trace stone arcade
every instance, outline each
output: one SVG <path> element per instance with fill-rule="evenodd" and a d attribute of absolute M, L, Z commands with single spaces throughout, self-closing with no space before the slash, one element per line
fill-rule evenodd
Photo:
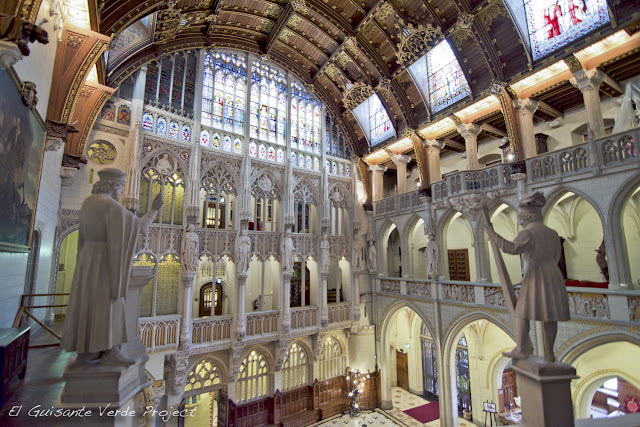
<path fill-rule="evenodd" d="M 102 348 L 89 351 L 85 361 L 99 370 L 80 369 L 67 345 L 29 349 L 25 381 L 19 368 L 9 388 L 3 384 L 0 421 L 16 424 L 168 425 L 301 426 L 358 413 L 367 425 L 484 425 L 494 405 L 497 422 L 549 425 L 640 425 L 640 266 L 636 255 L 640 250 L 640 1 L 470 0 L 168 0 L 5 0 L 0 9 L 0 328 L 29 328 L 30 345 L 58 344 L 65 319 L 74 319 L 74 272 L 95 272 L 98 285 L 107 275 L 78 255 L 80 209 L 102 175 L 116 168 L 127 173 L 119 203 L 140 219 L 153 217 L 156 198 L 163 202 L 147 230 L 132 236 L 131 276 L 124 306 L 128 340 L 122 342 L 120 359 L 128 366 L 110 366 Z M 522 232 L 516 211 L 525 194 L 538 192 L 546 198 L 539 223 L 561 237 L 557 281 L 566 292 L 570 320 L 558 322 L 556 341 L 545 350 L 544 325 L 533 320 L 528 331 L 532 354 L 558 363 L 504 357 L 515 346 L 516 332 L 502 285 L 512 282 L 515 295 L 528 289 L 521 276 L 531 267 L 517 255 L 498 256 L 491 246 L 496 234 L 511 242 Z M 85 418 L 78 414 L 82 406 L 94 411 Z M 357 377 L 357 402 L 349 401 Z M 564 380 L 561 392 L 550 382 Z M 549 416 L 551 403 L 562 406 Z"/>

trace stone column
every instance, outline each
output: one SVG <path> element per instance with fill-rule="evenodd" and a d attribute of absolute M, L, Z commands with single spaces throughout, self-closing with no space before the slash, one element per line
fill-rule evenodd
<path fill-rule="evenodd" d="M 473 170 L 478 169 L 479 165 L 478 163 L 477 144 L 477 136 L 482 130 L 480 126 L 476 124 L 472 123 L 464 124 L 466 123 L 462 123 L 457 125 L 458 130 L 461 135 L 465 140 L 466 154 L 467 156 L 468 170 Z"/>
<path fill-rule="evenodd" d="M 320 272 L 321 283 L 320 290 L 321 295 L 320 306 L 320 323 L 321 327 L 326 327 L 328 324 L 328 305 L 327 300 L 328 278 L 328 271 L 326 272 Z"/>
<path fill-rule="evenodd" d="M 393 366 L 391 366 L 392 362 L 391 348 L 389 347 L 387 348 L 380 348 L 383 358 L 383 367 L 381 370 L 382 377 L 381 392 L 381 409 L 385 410 L 389 410 L 393 409 L 392 393 L 391 378 L 391 374 L 390 370 L 396 368 Z M 383 337 L 383 343 L 386 341 Z M 382 347 L 383 344 L 379 345 Z"/>
<path fill-rule="evenodd" d="M 383 174 L 387 169 L 387 167 L 380 165 L 370 165 L 369 168 L 372 172 L 373 202 L 378 201 L 384 198 L 383 183 Z"/>
<path fill-rule="evenodd" d="M 245 309 L 245 301 L 246 287 L 247 273 L 237 273 L 236 278 L 237 282 L 236 297 L 235 330 L 237 339 L 241 341 L 244 337 L 246 332 Z"/>
<path fill-rule="evenodd" d="M 182 273 L 181 276 L 183 296 L 182 299 L 182 320 L 179 340 L 180 344 L 179 345 L 180 349 L 188 349 L 191 345 L 192 315 L 192 304 L 193 298 L 192 294 L 193 284 L 195 277 L 195 273 Z"/>
<path fill-rule="evenodd" d="M 282 295 L 282 328 L 284 332 L 289 332 L 291 324 L 290 305 L 290 292 L 291 272 L 283 272 L 282 275 L 284 285 L 281 291 Z"/>
<path fill-rule="evenodd" d="M 536 143 L 534 134 L 533 123 L 533 116 L 538 107 L 539 102 L 530 98 L 525 99 L 519 99 L 513 100 L 513 105 L 518 112 L 519 118 L 521 140 L 523 145 L 525 159 L 533 157 L 537 155 Z"/>
<path fill-rule="evenodd" d="M 411 157 L 406 155 L 398 154 L 392 154 L 391 158 L 393 162 L 397 167 L 397 194 L 403 194 L 407 192 L 407 186 L 406 182 L 407 174 L 407 164 L 411 161 Z"/>
<path fill-rule="evenodd" d="M 601 84 L 606 76 L 601 70 L 596 69 L 588 70 L 580 69 L 573 72 L 574 78 L 570 79 L 570 83 L 581 91 L 584 101 L 585 109 L 587 114 L 589 127 L 596 139 L 605 136 L 604 122 L 602 114 L 599 90 Z"/>
<path fill-rule="evenodd" d="M 441 141 L 433 139 L 434 140 L 425 140 L 425 144 L 428 150 L 428 156 L 427 154 L 428 163 L 428 167 L 430 182 L 434 183 L 442 180 L 440 164 L 440 152 L 444 147 L 444 143 Z"/>
<path fill-rule="evenodd" d="M 474 247 L 476 266 L 476 280 L 479 282 L 492 282 L 490 263 L 488 243 L 487 239 L 485 238 L 485 234 L 483 220 L 480 219 L 471 223 L 472 228 L 474 231 Z"/>

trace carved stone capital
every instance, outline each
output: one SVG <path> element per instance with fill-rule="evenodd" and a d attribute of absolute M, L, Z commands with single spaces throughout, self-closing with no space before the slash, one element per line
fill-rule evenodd
<path fill-rule="evenodd" d="M 458 131 L 465 140 L 465 142 L 468 140 L 475 140 L 482 129 L 481 126 L 473 123 L 461 123 L 457 125 Z"/>
<path fill-rule="evenodd" d="M 587 70 L 581 69 L 580 70 L 573 72 L 574 78 L 570 79 L 570 83 L 579 90 L 583 93 L 593 91 L 599 91 L 599 88 L 606 76 L 604 72 L 598 69 Z"/>
<path fill-rule="evenodd" d="M 435 139 L 428 139 L 424 141 L 424 143 L 428 150 L 430 154 L 440 154 L 440 151 L 445 148 L 445 143 L 442 141 Z"/>
<path fill-rule="evenodd" d="M 517 99 L 513 100 L 513 106 L 518 110 L 521 115 L 532 117 L 536 110 L 538 109 L 539 103 L 538 101 L 531 98 L 524 99 Z"/>
<path fill-rule="evenodd" d="M 79 169 L 73 167 L 63 166 L 62 165 L 60 174 L 62 181 L 61 180 L 61 185 L 66 186 L 70 186 L 73 184 L 73 180 L 75 175 L 78 171 Z"/>
<path fill-rule="evenodd" d="M 7 69 L 14 65 L 19 61 L 23 59 L 23 56 L 18 47 L 16 43 L 11 42 L 7 41 L 0 41 L 0 70 Z"/>

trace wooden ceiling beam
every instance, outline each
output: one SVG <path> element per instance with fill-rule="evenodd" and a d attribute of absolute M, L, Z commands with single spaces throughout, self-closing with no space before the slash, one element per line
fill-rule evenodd
<path fill-rule="evenodd" d="M 212 15 L 213 17 L 209 23 L 206 32 L 205 36 L 208 43 L 212 39 L 214 31 L 214 27 L 216 24 L 224 2 L 224 0 L 214 0 L 214 1 L 211 7 Z"/>
<path fill-rule="evenodd" d="M 483 130 L 495 136 L 499 137 L 503 137 L 507 136 L 506 132 L 498 128 L 487 123 L 483 123 L 481 126 L 482 130 Z"/>
<path fill-rule="evenodd" d="M 563 112 L 559 109 L 557 107 L 553 106 L 546 102 L 541 100 L 538 100 L 538 110 L 555 118 L 559 117 L 563 115 Z"/>
<path fill-rule="evenodd" d="M 373 17 L 377 12 L 380 7 L 387 1 L 385 0 L 378 0 L 373 6 L 365 15 L 365 16 L 356 26 L 354 30 L 355 32 L 359 32 Z"/>
<path fill-rule="evenodd" d="M 445 25 L 444 27 L 444 22 L 439 16 L 435 10 L 434 6 L 430 0 L 422 0 L 423 5 L 427 7 L 426 8 L 430 13 L 436 22 L 438 27 L 442 28 L 444 31 Z"/>
<path fill-rule="evenodd" d="M 268 37 L 264 53 L 268 55 L 273 48 L 276 42 L 286 27 L 288 22 L 295 12 L 292 2 L 288 2 L 286 6 L 284 12 L 280 16 Z"/>
<path fill-rule="evenodd" d="M 329 57 L 329 55 L 319 47 L 316 45 L 312 43 L 304 36 L 296 31 L 290 28 L 287 28 L 287 30 L 304 40 L 309 44 L 322 55 L 325 59 L 326 61 Z M 282 42 L 282 40 L 279 41 Z"/>
<path fill-rule="evenodd" d="M 446 138 L 443 142 L 444 142 L 445 146 L 452 148 L 460 152 L 466 151 L 466 149 L 465 145 L 454 140 L 450 138 Z"/>

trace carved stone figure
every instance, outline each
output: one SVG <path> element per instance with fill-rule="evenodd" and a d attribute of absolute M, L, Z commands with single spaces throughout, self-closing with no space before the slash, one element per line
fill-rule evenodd
<path fill-rule="evenodd" d="M 181 260 L 183 269 L 183 273 L 191 274 L 195 274 L 197 270 L 199 241 L 199 238 L 195 231 L 195 227 L 193 224 L 189 224 L 186 229 L 182 241 Z"/>
<path fill-rule="evenodd" d="M 34 82 L 26 81 L 22 85 L 21 90 L 21 94 L 24 105 L 30 108 L 36 107 L 38 100 L 37 95 L 36 85 Z"/>
<path fill-rule="evenodd" d="M 37 41 L 43 44 L 48 44 L 48 34 L 44 29 L 22 18 L 5 14 L 0 14 L 0 40 L 4 40 L 16 43 L 20 51 L 24 56 L 28 56 L 30 52 L 27 44 Z"/>
<path fill-rule="evenodd" d="M 78 352 L 76 364 L 81 365 L 96 360 L 109 365 L 128 366 L 135 362 L 121 353 L 120 345 L 129 341 L 135 337 L 128 336 L 125 317 L 125 301 L 136 242 L 139 234 L 146 232 L 162 205 L 162 196 L 155 197 L 150 211 L 140 219 L 118 203 L 118 199 L 126 182 L 126 174 L 117 168 L 107 168 L 98 172 L 100 180 L 93 186 L 92 194 L 83 203 L 80 212 L 77 265 L 73 278 L 61 345 L 65 350 Z"/>
<path fill-rule="evenodd" d="M 251 240 L 249 237 L 246 229 L 242 229 L 239 236 L 237 246 L 237 257 L 238 261 L 237 266 L 237 272 L 244 274 L 248 273 L 249 264 L 251 256 Z"/>
<path fill-rule="evenodd" d="M 603 239 L 602 243 L 596 251 L 597 252 L 596 259 L 597 264 L 606 280 L 609 281 L 609 277 L 608 264 L 606 257 L 606 249 L 605 244 Z"/>
<path fill-rule="evenodd" d="M 504 239 L 494 231 L 490 221 L 487 206 L 483 207 L 486 230 L 490 240 L 505 253 L 522 256 L 526 266 L 519 295 L 515 304 L 515 322 L 516 348 L 503 354 L 514 359 L 525 359 L 534 351 L 527 343 L 530 325 L 530 320 L 542 321 L 544 334 L 544 357 L 547 362 L 555 362 L 553 347 L 557 332 L 557 321 L 569 321 L 570 315 L 567 292 L 562 274 L 558 266 L 561 250 L 560 238 L 554 230 L 543 224 L 542 209 L 546 202 L 545 196 L 538 192 L 525 194 L 519 203 L 518 217 L 524 228 L 512 242 Z"/>
<path fill-rule="evenodd" d="M 294 264 L 294 255 L 293 240 L 290 234 L 290 227 L 287 227 L 287 231 L 285 232 L 285 236 L 282 242 L 282 271 L 290 274 L 293 272 Z"/>
<path fill-rule="evenodd" d="M 369 245 L 367 251 L 367 267 L 370 273 L 371 272 L 377 272 L 377 252 L 373 240 L 369 240 Z"/>
<path fill-rule="evenodd" d="M 320 244 L 321 268 L 323 272 L 329 272 L 330 259 L 329 261 L 330 255 L 330 244 L 327 237 L 326 233 L 323 234 Z"/>
<path fill-rule="evenodd" d="M 437 278 L 438 274 L 438 264 L 439 250 L 436 242 L 435 241 L 435 234 L 428 234 L 428 242 L 425 249 L 425 256 L 427 268 L 428 278 Z"/>

